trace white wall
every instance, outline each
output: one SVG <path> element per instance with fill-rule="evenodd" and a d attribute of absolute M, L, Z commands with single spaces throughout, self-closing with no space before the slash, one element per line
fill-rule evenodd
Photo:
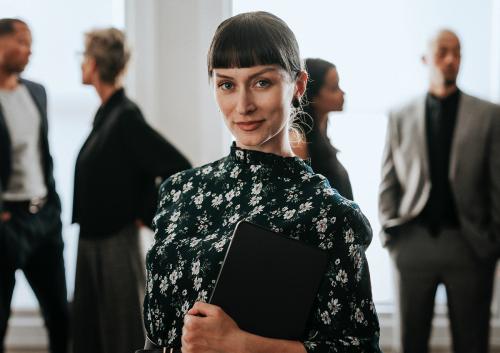
<path fill-rule="evenodd" d="M 164 1 L 148 0 L 142 1 L 126 0 L 127 13 L 126 20 L 127 32 L 134 51 L 134 56 L 130 71 L 128 85 L 130 93 L 142 107 L 153 124 L 171 141 L 184 152 L 195 165 L 201 165 L 222 157 L 229 151 L 230 138 L 223 126 L 223 122 L 217 110 L 208 80 L 206 65 L 206 56 L 210 42 L 217 25 L 231 14 L 231 0 L 193 0 L 189 1 L 175 0 Z"/>
<path fill-rule="evenodd" d="M 429 36 L 438 29 L 444 27 L 455 29 L 462 39 L 463 58 L 459 84 L 463 90 L 487 99 L 500 99 L 491 86 L 497 86 L 499 81 L 498 68 L 500 64 L 498 41 L 494 41 L 494 28 L 500 26 L 500 16 L 492 14 L 493 0 L 482 0 L 474 2 L 466 0 L 426 0 L 332 1 L 310 0 L 306 3 L 298 0 L 234 0 L 234 13 L 259 10 L 269 11 L 284 19 L 296 35 L 303 57 L 318 57 L 331 61 L 337 65 L 342 89 L 347 92 L 345 111 L 339 114 L 331 114 L 329 134 L 333 142 L 341 151 L 339 157 L 350 174 L 355 199 L 369 219 L 374 232 L 374 240 L 367 253 L 371 271 L 374 298 L 378 304 L 393 302 L 393 293 L 390 266 L 387 252 L 381 248 L 378 236 L 379 228 L 377 202 L 377 193 L 380 176 L 380 165 L 386 126 L 386 113 L 393 106 L 425 92 L 427 85 L 427 71 L 421 61 Z M 441 289 L 438 296 L 441 303 L 445 300 Z"/>

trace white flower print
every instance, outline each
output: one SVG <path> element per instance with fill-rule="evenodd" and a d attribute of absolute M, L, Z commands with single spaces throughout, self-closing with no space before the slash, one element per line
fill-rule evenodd
<path fill-rule="evenodd" d="M 299 209 L 299 213 L 307 212 L 313 208 L 312 206 L 312 202 L 308 202 L 300 204 Z"/>
<path fill-rule="evenodd" d="M 178 270 L 174 270 L 170 275 L 169 277 L 170 281 L 173 284 L 171 285 L 175 285 L 175 284 L 180 277 L 178 272 L 176 271 Z"/>
<path fill-rule="evenodd" d="M 325 325 L 330 325 L 331 323 L 331 319 L 327 311 L 325 311 L 321 313 L 321 318 L 322 320 Z"/>
<path fill-rule="evenodd" d="M 362 323 L 364 321 L 364 317 L 363 312 L 359 309 L 361 308 L 356 308 L 355 314 L 354 315 L 355 319 L 358 323 Z"/>
<path fill-rule="evenodd" d="M 219 195 L 215 196 L 212 200 L 212 206 L 218 206 L 222 203 L 223 199 L 223 196 L 222 195 Z"/>
<path fill-rule="evenodd" d="M 350 228 L 346 230 L 344 234 L 344 238 L 346 243 L 353 243 L 354 241 L 354 232 L 352 228 Z"/>
<path fill-rule="evenodd" d="M 172 222 L 177 222 L 177 221 L 179 218 L 181 213 L 178 211 L 176 211 L 171 215 L 170 220 Z"/>
<path fill-rule="evenodd" d="M 178 191 L 172 190 L 172 201 L 174 202 L 178 201 L 179 198 L 181 194 L 181 192 L 179 189 Z"/>
<path fill-rule="evenodd" d="M 319 233 L 324 233 L 326 231 L 327 227 L 327 222 L 328 222 L 327 218 L 321 218 L 316 224 L 316 228 Z"/>
<path fill-rule="evenodd" d="M 196 277 L 194 281 L 194 286 L 195 290 L 199 290 L 201 288 L 202 278 L 200 277 Z"/>
<path fill-rule="evenodd" d="M 337 276 L 336 275 L 336 280 L 339 281 L 344 284 L 348 282 L 348 277 L 346 271 L 342 270 L 339 270 Z"/>
<path fill-rule="evenodd" d="M 241 171 L 241 169 L 237 166 L 235 166 L 232 170 L 230 174 L 230 177 L 233 178 L 237 178 Z"/>
<path fill-rule="evenodd" d="M 201 205 L 203 201 L 204 197 L 204 195 L 202 194 L 198 194 L 194 199 L 194 203 L 197 205 Z"/>
<path fill-rule="evenodd" d="M 301 178 L 303 181 L 307 181 L 311 180 L 311 176 L 312 177 L 310 174 L 304 173 Z"/>
<path fill-rule="evenodd" d="M 197 238 L 192 238 L 190 242 L 190 247 L 193 248 L 197 246 L 201 241 L 203 239 Z"/>
<path fill-rule="evenodd" d="M 172 233 L 175 229 L 177 226 L 177 224 L 175 223 L 170 223 L 166 230 L 167 233 Z"/>
<path fill-rule="evenodd" d="M 323 191 L 323 192 L 326 196 L 330 196 L 334 194 L 334 192 L 332 188 L 325 188 Z"/>
<path fill-rule="evenodd" d="M 264 210 L 264 206 L 262 205 L 260 205 L 256 207 L 250 212 L 250 215 L 255 215 L 259 214 Z"/>
<path fill-rule="evenodd" d="M 250 165 L 250 169 L 252 173 L 254 173 L 258 171 L 261 167 L 261 165 Z"/>
<path fill-rule="evenodd" d="M 341 308 L 341 304 L 340 304 L 338 299 L 336 298 L 330 300 L 327 305 L 330 310 L 332 314 L 332 315 L 336 315 L 339 311 Z"/>
<path fill-rule="evenodd" d="M 237 212 L 236 214 L 235 214 L 229 218 L 228 222 L 232 224 L 233 223 L 237 222 L 240 216 Z"/>
<path fill-rule="evenodd" d="M 244 156 L 244 152 L 240 150 L 237 150 L 236 153 L 236 157 L 237 155 L 238 159 L 243 160 Z"/>
<path fill-rule="evenodd" d="M 168 336 L 167 334 L 168 340 L 168 342 L 169 344 L 173 342 L 177 336 L 176 332 L 176 328 L 174 327 L 172 327 L 172 329 L 168 331 Z"/>
<path fill-rule="evenodd" d="M 269 163 L 265 160 L 253 160 L 252 152 L 245 153 L 234 150 L 230 158 L 223 159 L 206 166 L 189 170 L 167 180 L 162 186 L 160 200 L 155 218 L 155 243 L 148 254 L 147 267 L 148 271 L 144 307 L 145 312 L 144 319 L 149 336 L 162 346 L 181 346 L 181 332 L 183 324 L 182 317 L 196 300 L 207 301 L 214 286 L 236 223 L 242 219 L 247 219 L 275 231 L 326 250 L 329 257 L 325 277 L 312 311 L 315 315 L 305 331 L 304 345 L 310 353 L 315 353 L 336 339 L 338 351 L 344 349 L 343 343 L 351 347 L 356 343 L 351 343 L 362 325 L 363 333 L 374 337 L 377 333 L 376 311 L 366 282 L 368 271 L 362 270 L 365 263 L 364 248 L 357 243 L 358 236 L 362 240 L 369 230 L 353 211 L 357 205 L 329 195 L 337 193 L 331 189 L 303 162 L 289 160 Z M 327 327 L 347 327 L 350 333 L 339 340 Z M 359 342 L 360 351 L 377 351 L 368 347 L 370 340 Z M 241 160 L 235 159 L 235 153 L 241 155 Z M 364 285 L 348 285 L 357 281 Z M 335 226 L 335 217 L 341 217 Z"/>
<path fill-rule="evenodd" d="M 206 175 L 211 173 L 213 169 L 212 166 L 208 166 L 202 169 L 202 174 Z"/>
<path fill-rule="evenodd" d="M 228 202 L 232 200 L 235 196 L 235 191 L 233 190 L 231 190 L 225 194 L 225 197 Z"/>
<path fill-rule="evenodd" d="M 165 239 L 164 243 L 167 244 L 171 243 L 174 239 L 175 237 L 175 233 L 171 233 L 173 234 L 168 235 Z"/>
<path fill-rule="evenodd" d="M 197 300 L 198 301 L 206 302 L 208 298 L 208 294 L 206 290 L 201 290 L 203 291 L 199 292 Z"/>
<path fill-rule="evenodd" d="M 189 309 L 190 307 L 190 305 L 188 301 L 185 301 L 181 308 L 181 311 L 183 315 L 185 315 Z"/>
<path fill-rule="evenodd" d="M 168 281 L 166 277 L 165 277 L 161 280 L 160 284 L 159 289 L 160 287 L 160 293 L 162 294 L 166 293 L 165 292 L 168 288 Z"/>
<path fill-rule="evenodd" d="M 217 252 L 221 252 L 223 249 L 226 242 L 226 239 L 224 239 L 220 240 L 221 241 L 215 243 L 214 246 Z"/>
<path fill-rule="evenodd" d="M 295 215 L 296 211 L 297 210 L 291 209 L 289 210 L 287 210 L 284 215 L 283 214 L 284 219 L 289 219 L 293 217 Z"/>
<path fill-rule="evenodd" d="M 198 260 L 192 264 L 192 273 L 195 277 L 196 276 L 199 274 L 200 270 L 200 261 Z"/>
<path fill-rule="evenodd" d="M 183 191 L 184 193 L 190 191 L 193 187 L 192 182 L 189 182 L 183 185 Z"/>
<path fill-rule="evenodd" d="M 255 206 L 259 203 L 262 198 L 263 197 L 257 196 L 252 196 L 252 197 L 249 203 L 251 206 Z"/>
<path fill-rule="evenodd" d="M 251 192 L 252 194 L 256 195 L 260 194 L 262 190 L 262 186 L 263 186 L 261 182 L 260 183 L 254 184 Z"/>

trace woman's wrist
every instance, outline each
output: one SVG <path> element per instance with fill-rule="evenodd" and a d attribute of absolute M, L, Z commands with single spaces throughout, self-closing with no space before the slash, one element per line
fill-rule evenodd
<path fill-rule="evenodd" d="M 255 335 L 240 329 L 236 335 L 233 347 L 230 349 L 231 353 L 235 352 L 236 353 L 306 353 L 305 347 L 303 345 L 300 341 L 294 341 L 269 338 Z"/>

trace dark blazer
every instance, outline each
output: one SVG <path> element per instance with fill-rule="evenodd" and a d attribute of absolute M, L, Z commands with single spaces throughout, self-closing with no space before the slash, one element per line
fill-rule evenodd
<path fill-rule="evenodd" d="M 495 261 L 500 254 L 500 106 L 462 93 L 460 98 L 450 155 L 450 166 L 448 176 L 457 208 L 457 214 L 462 232 L 479 259 Z M 421 96 L 410 103 L 389 113 L 387 137 L 382 166 L 382 177 L 379 193 L 379 215 L 382 227 L 381 238 L 383 244 L 387 243 L 392 236 L 390 229 L 394 229 L 415 219 L 422 211 L 428 200 L 431 186 L 426 135 L 425 108 L 425 96 Z"/>
<path fill-rule="evenodd" d="M 55 187 L 55 181 L 53 175 L 53 161 L 49 150 L 48 133 L 47 104 L 47 99 L 46 92 L 43 86 L 37 83 L 23 79 L 18 80 L 26 86 L 40 114 L 41 121 L 40 130 L 40 144 L 45 182 L 48 190 L 48 197 L 47 204 L 51 206 L 52 211 L 55 211 L 54 216 L 59 217 L 61 209 L 60 200 Z M 1 106 L 0 107 L 0 212 L 2 209 L 2 190 L 6 189 L 8 184 L 12 169 L 12 147 L 9 133 Z"/>
<path fill-rule="evenodd" d="M 158 133 L 148 125 L 137 105 L 126 97 L 122 88 L 116 92 L 99 109 L 94 120 L 93 128 L 79 154 L 76 162 L 73 213 L 73 222 L 80 224 L 80 236 L 84 238 L 95 238 L 111 236 L 139 218 L 145 225 L 150 226 L 156 209 L 158 179 L 164 179 L 175 173 L 192 167 L 187 159 Z"/>

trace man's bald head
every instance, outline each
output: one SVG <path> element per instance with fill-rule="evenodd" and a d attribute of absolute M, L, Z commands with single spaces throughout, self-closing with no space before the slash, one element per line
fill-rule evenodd
<path fill-rule="evenodd" d="M 449 29 L 441 29 L 434 33 L 434 35 L 429 38 L 428 43 L 427 51 L 430 52 L 434 51 L 441 41 L 453 42 L 458 45 L 458 48 L 460 48 L 460 40 L 457 34 L 453 31 Z"/>
<path fill-rule="evenodd" d="M 455 86 L 460 67 L 461 55 L 461 48 L 459 36 L 454 31 L 447 29 L 440 29 L 436 34 L 431 37 L 428 43 L 427 53 L 423 56 L 423 61 L 429 68 L 431 85 L 437 85 L 447 87 Z"/>

